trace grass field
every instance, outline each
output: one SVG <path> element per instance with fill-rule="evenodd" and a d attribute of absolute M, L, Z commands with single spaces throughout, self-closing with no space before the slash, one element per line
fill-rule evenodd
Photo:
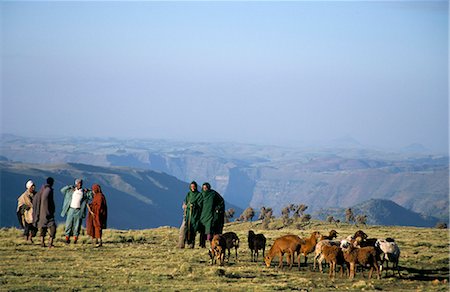
<path fill-rule="evenodd" d="M 238 262 L 235 261 L 233 254 L 223 267 L 210 265 L 207 248 L 177 249 L 178 228 L 167 227 L 144 230 L 106 230 L 104 236 L 104 247 L 95 248 L 88 237 L 83 235 L 78 244 L 65 245 L 63 241 L 63 225 L 59 226 L 57 233 L 56 246 L 52 249 L 40 247 L 37 237 L 34 245 L 25 243 L 21 235 L 21 230 L 10 228 L 0 230 L 0 291 L 17 290 L 161 290 L 166 291 L 203 290 L 251 291 L 297 290 L 304 291 L 368 291 L 372 290 L 395 291 L 449 291 L 449 235 L 448 230 L 424 228 L 372 226 L 360 228 L 344 224 L 337 226 L 320 222 L 314 222 L 305 230 L 285 229 L 261 230 L 260 222 L 227 224 L 224 231 L 235 231 L 241 240 Z M 343 238 L 361 228 L 371 237 L 394 237 L 401 248 L 400 266 L 401 278 L 383 273 L 380 280 L 363 278 L 359 272 L 353 280 L 338 277 L 333 280 L 328 277 L 327 268 L 323 274 L 312 271 L 313 253 L 308 256 L 309 267 L 278 270 L 274 261 L 269 269 L 264 264 L 261 256 L 258 263 L 250 262 L 250 254 L 247 244 L 247 233 L 249 229 L 265 234 L 270 245 L 279 236 L 290 233 L 306 237 L 316 230 L 325 233 L 335 228 Z"/>

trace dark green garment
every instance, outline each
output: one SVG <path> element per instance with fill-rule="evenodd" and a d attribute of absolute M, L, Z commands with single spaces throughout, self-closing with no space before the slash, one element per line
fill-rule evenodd
<path fill-rule="evenodd" d="M 215 205 L 213 219 L 213 234 L 222 234 L 225 219 L 224 217 L 225 209 L 225 205 L 223 197 L 218 193 L 216 191 L 215 201 Z"/>
<path fill-rule="evenodd" d="M 185 229 L 186 227 L 186 234 L 195 233 L 198 229 L 199 222 L 201 213 L 202 203 L 202 198 L 201 193 L 196 190 L 195 192 L 189 191 L 185 198 L 186 210 L 185 222 L 186 222 Z"/>
<path fill-rule="evenodd" d="M 202 191 L 202 211 L 200 220 L 204 228 L 204 234 L 221 234 L 223 229 L 224 219 L 224 211 L 225 207 L 224 205 L 224 201 L 220 194 L 213 190 L 207 191 Z"/>

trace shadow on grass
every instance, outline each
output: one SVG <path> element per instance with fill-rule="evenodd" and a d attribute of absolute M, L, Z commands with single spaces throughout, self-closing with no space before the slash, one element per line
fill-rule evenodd
<path fill-rule="evenodd" d="M 443 267 L 436 269 L 420 269 L 409 267 L 403 267 L 399 266 L 400 272 L 407 272 L 407 275 L 402 274 L 402 279 L 416 280 L 419 281 L 432 281 L 437 280 L 441 281 L 447 279 L 448 281 L 449 277 L 449 268 L 447 267 Z"/>

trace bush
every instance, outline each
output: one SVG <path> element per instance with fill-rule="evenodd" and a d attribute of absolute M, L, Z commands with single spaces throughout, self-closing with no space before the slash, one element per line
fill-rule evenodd
<path fill-rule="evenodd" d="M 446 229 L 448 228 L 447 223 L 443 222 L 438 222 L 435 227 L 435 228 L 440 229 Z"/>

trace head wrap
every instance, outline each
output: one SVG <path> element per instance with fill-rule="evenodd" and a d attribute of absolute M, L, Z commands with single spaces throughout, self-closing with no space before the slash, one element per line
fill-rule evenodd
<path fill-rule="evenodd" d="M 92 191 L 95 193 L 102 193 L 102 191 L 100 185 L 96 184 L 93 184 L 92 187 Z"/>
<path fill-rule="evenodd" d="M 211 189 L 211 185 L 207 182 L 206 181 L 203 185 L 204 187 L 205 185 L 207 189 L 210 190 Z"/>
<path fill-rule="evenodd" d="M 28 180 L 26 184 L 26 188 L 28 189 L 35 184 L 34 183 L 32 180 Z"/>

